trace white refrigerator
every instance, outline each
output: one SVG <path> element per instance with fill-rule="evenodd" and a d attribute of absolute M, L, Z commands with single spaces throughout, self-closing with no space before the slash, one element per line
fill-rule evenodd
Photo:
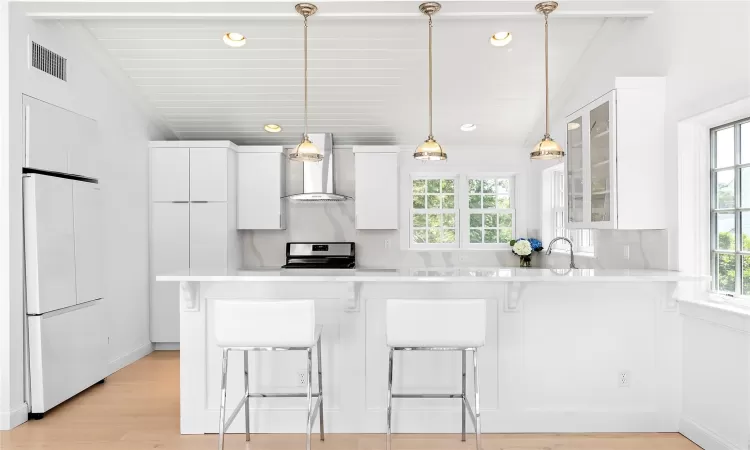
<path fill-rule="evenodd" d="M 65 165 L 52 170 L 30 167 L 23 168 L 25 287 L 27 323 L 28 399 L 30 418 L 39 419 L 50 409 L 103 379 L 107 375 L 108 343 L 107 319 L 103 304 L 102 257 L 101 189 L 97 179 L 60 170 L 68 170 L 72 166 Z M 83 128 L 93 122 L 91 140 L 95 139 L 96 123 L 90 119 L 28 97 L 23 100 L 26 108 L 26 162 L 38 162 L 37 167 L 44 167 L 41 150 L 54 154 L 48 147 L 57 143 L 34 138 L 44 130 L 50 133 L 50 118 L 68 125 L 80 120 Z M 57 154 L 68 150 L 71 146 L 59 145 Z M 70 154 L 61 160 L 71 160 Z"/>

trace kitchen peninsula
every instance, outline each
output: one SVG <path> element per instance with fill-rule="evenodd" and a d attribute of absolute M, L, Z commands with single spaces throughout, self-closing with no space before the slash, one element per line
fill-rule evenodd
<path fill-rule="evenodd" d="M 685 299 L 704 279 L 669 271 L 649 270 L 564 270 L 497 268 L 421 268 L 417 269 L 326 271 L 306 270 L 197 271 L 159 275 L 156 282 L 179 282 L 180 296 L 181 433 L 186 434 L 217 433 L 222 351 L 215 345 L 212 300 L 229 298 L 246 299 L 316 299 L 317 323 L 322 324 L 326 403 L 324 412 L 327 432 L 382 433 L 385 428 L 387 349 L 385 343 L 385 298 L 487 298 L 487 345 L 480 350 L 483 428 L 487 432 L 544 432 L 667 431 L 675 429 L 680 415 L 680 387 L 673 381 L 681 377 L 681 332 L 676 293 Z M 409 352 L 396 358 L 395 392 L 454 392 L 461 383 L 460 355 L 454 352 Z M 255 351 L 250 360 L 250 391 L 287 393 L 304 391 L 298 374 L 304 373 L 305 357 L 295 351 L 276 354 Z M 395 399 L 394 432 L 459 432 L 461 410 L 459 401 L 412 400 L 405 404 Z M 304 432 L 306 408 L 304 399 L 251 399 L 250 427 L 253 432 Z M 235 399 L 242 395 L 241 353 L 231 355 L 227 398 Z M 241 432 L 244 424 L 237 420 L 228 431 Z"/>

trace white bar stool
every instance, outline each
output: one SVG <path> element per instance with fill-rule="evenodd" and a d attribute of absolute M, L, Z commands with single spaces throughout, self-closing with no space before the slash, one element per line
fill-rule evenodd
<path fill-rule="evenodd" d="M 481 450 L 481 429 L 479 405 L 479 381 L 477 349 L 485 344 L 486 320 L 486 301 L 482 299 L 460 300 L 410 300 L 388 299 L 386 306 L 386 339 L 389 351 L 387 414 L 387 450 L 391 449 L 392 398 L 462 398 L 462 441 L 466 441 L 466 412 L 468 411 L 476 432 L 476 449 Z M 462 392 L 458 394 L 393 394 L 392 389 L 394 351 L 460 351 L 462 355 Z M 466 398 L 466 351 L 473 351 L 475 399 L 475 412 Z"/>
<path fill-rule="evenodd" d="M 250 441 L 249 424 L 249 398 L 286 397 L 306 397 L 308 406 L 306 434 L 306 449 L 310 450 L 312 426 L 318 413 L 320 413 L 320 440 L 324 440 L 322 365 L 320 340 L 322 327 L 315 326 L 315 309 L 313 300 L 215 300 L 214 305 L 214 325 L 217 344 L 223 350 L 219 438 L 218 450 L 223 450 L 225 433 L 244 405 L 245 415 L 246 441 Z M 287 351 L 290 350 L 307 351 L 307 393 L 253 393 L 249 391 L 248 351 Z M 228 355 L 229 351 L 244 351 L 244 376 L 245 394 L 226 422 L 225 420 Z M 318 393 L 312 393 L 312 349 L 317 346 L 318 364 Z M 312 397 L 318 397 L 313 408 Z"/>

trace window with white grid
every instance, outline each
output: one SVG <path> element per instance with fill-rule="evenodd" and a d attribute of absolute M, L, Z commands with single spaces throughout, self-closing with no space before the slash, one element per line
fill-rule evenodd
<path fill-rule="evenodd" d="M 458 247 L 457 217 L 458 213 L 456 193 L 457 177 L 438 177 L 414 176 L 412 180 L 412 200 L 410 241 L 413 248 L 453 248 Z"/>
<path fill-rule="evenodd" d="M 550 240 L 555 237 L 565 237 L 569 239 L 573 242 L 573 251 L 578 254 L 594 254 L 594 248 L 592 236 L 592 231 L 587 229 L 566 229 L 565 224 L 565 218 L 566 208 L 564 191 L 565 175 L 561 167 L 553 171 L 550 184 L 547 188 L 546 195 L 550 195 L 550 200 L 546 203 L 551 205 L 551 217 L 549 223 L 552 223 L 552 235 Z M 553 247 L 553 251 L 568 251 L 567 245 L 563 242 L 559 242 Z"/>
<path fill-rule="evenodd" d="M 409 240 L 410 248 L 427 249 L 456 248 L 488 249 L 507 248 L 515 233 L 515 217 L 513 183 L 513 176 L 498 176 L 489 174 L 475 175 L 435 175 L 411 174 L 411 202 Z"/>
<path fill-rule="evenodd" d="M 513 179 L 508 177 L 484 176 L 469 176 L 465 178 L 466 200 L 465 206 L 462 210 L 462 217 L 465 217 L 464 228 L 467 232 L 462 234 L 464 247 L 471 248 L 488 248 L 508 246 L 510 240 L 514 239 L 515 215 L 513 196 Z"/>

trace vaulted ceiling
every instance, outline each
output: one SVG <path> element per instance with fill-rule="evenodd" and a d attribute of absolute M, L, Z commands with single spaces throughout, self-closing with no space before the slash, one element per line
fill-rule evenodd
<path fill-rule="evenodd" d="M 216 15 L 210 14 L 210 4 L 201 4 L 205 14 L 166 15 L 162 14 L 102 15 L 74 17 L 86 26 L 180 139 L 228 139 L 240 144 L 296 144 L 303 130 L 303 19 L 294 12 L 294 3 L 270 2 L 264 11 L 262 3 L 252 3 L 254 13 L 230 14 L 226 4 L 216 4 Z M 335 3 L 321 2 L 319 13 L 309 19 L 309 132 L 333 132 L 336 145 L 369 144 L 417 144 L 427 136 L 427 19 L 417 11 L 418 2 L 377 2 L 398 10 L 392 13 L 368 14 L 363 2 L 349 2 L 358 13 L 325 15 L 326 8 L 335 10 Z M 508 2 L 444 2 L 444 9 L 434 18 L 434 134 L 444 146 L 489 145 L 520 149 L 544 112 L 543 18 L 533 11 L 534 1 Z M 550 79 L 552 91 L 561 86 L 605 20 L 619 20 L 628 13 L 565 14 L 563 1 L 558 12 L 550 18 Z M 513 43 L 503 48 L 489 46 L 488 40 L 494 31 L 512 31 Z M 231 49 L 221 41 L 224 33 L 232 31 L 246 35 L 247 45 Z M 282 133 L 271 134 L 262 129 L 268 122 L 282 125 Z M 459 131 L 464 122 L 478 125 L 474 132 Z"/>

